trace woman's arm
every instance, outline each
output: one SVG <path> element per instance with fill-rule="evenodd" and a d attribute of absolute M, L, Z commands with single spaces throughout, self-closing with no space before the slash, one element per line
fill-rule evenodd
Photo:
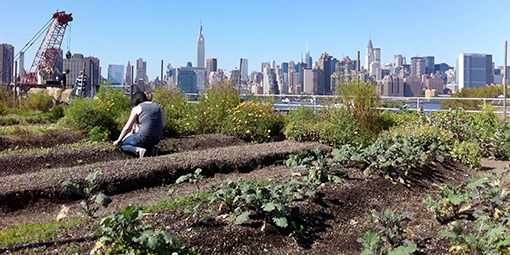
<path fill-rule="evenodd" d="M 130 116 L 123 129 L 119 137 L 113 144 L 116 145 L 122 141 L 127 134 L 132 128 L 133 126 L 136 122 L 138 116 L 141 112 L 141 106 L 137 106 L 132 109 Z"/>

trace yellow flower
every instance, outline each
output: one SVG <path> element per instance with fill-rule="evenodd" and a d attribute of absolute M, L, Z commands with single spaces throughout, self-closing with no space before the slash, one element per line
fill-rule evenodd
<path fill-rule="evenodd" d="M 250 130 L 247 130 L 246 133 L 250 133 Z"/>
<path fill-rule="evenodd" d="M 268 133 L 272 132 L 270 131 L 272 130 L 268 129 Z"/>
<path fill-rule="evenodd" d="M 357 131 L 354 131 L 354 134 L 358 134 Z"/>
<path fill-rule="evenodd" d="M 189 123 L 186 123 L 186 125 L 189 125 Z"/>

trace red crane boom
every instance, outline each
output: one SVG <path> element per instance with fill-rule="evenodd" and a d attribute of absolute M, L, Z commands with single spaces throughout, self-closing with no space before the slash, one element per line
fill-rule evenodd
<path fill-rule="evenodd" d="M 61 46 L 68 23 L 73 20 L 72 14 L 67 14 L 63 11 L 59 12 L 53 13 L 53 20 L 34 58 L 32 65 L 24 79 L 24 84 L 37 84 L 38 75 L 43 75 L 45 79 L 48 79 L 50 74 L 52 73 L 61 49 Z"/>

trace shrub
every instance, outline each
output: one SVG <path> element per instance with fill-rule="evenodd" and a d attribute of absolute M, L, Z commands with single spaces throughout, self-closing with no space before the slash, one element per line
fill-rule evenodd
<path fill-rule="evenodd" d="M 351 115 L 348 110 L 341 108 L 332 108 L 322 109 L 320 113 L 316 113 L 313 109 L 302 107 L 295 112 L 289 114 L 288 124 L 284 127 L 284 133 L 286 137 L 295 139 L 299 141 L 314 141 L 330 145 L 335 147 L 339 147 L 345 144 L 370 144 L 375 135 L 361 129 L 359 121 Z"/>
<path fill-rule="evenodd" d="M 67 110 L 65 116 L 61 119 L 61 123 L 64 125 L 70 126 L 79 130 L 89 131 L 96 127 L 100 127 L 109 130 L 110 132 L 117 130 L 117 124 L 113 118 L 108 112 L 100 110 L 96 108 L 97 104 L 97 100 L 87 100 L 79 98 L 75 98 L 70 106 Z"/>
<path fill-rule="evenodd" d="M 111 132 L 103 127 L 95 127 L 89 132 L 89 136 L 88 140 L 96 142 L 105 142 L 109 141 L 111 136 Z"/>
<path fill-rule="evenodd" d="M 51 108 L 50 112 L 53 119 L 53 121 L 57 122 L 60 118 L 64 117 L 65 113 L 65 108 L 61 105 L 56 105 Z"/>
<path fill-rule="evenodd" d="M 466 165 L 474 170 L 480 170 L 480 162 L 482 158 L 483 153 L 479 146 L 476 142 L 468 141 L 458 142 L 458 141 L 454 143 L 453 149 L 451 152 L 452 157 L 462 163 Z"/>
<path fill-rule="evenodd" d="M 240 102 L 240 98 L 238 90 L 233 83 L 229 81 L 219 82 L 209 84 L 206 90 L 206 95 L 200 95 L 200 102 L 198 106 L 198 113 L 200 117 L 196 119 L 196 123 L 197 132 L 205 134 L 221 132 L 221 126 L 227 118 L 228 114 L 227 110 L 236 107 Z"/>
<path fill-rule="evenodd" d="M 225 120 L 221 130 L 223 133 L 230 134 L 245 140 L 262 142 L 265 141 L 269 141 L 272 135 L 276 135 L 281 134 L 285 121 L 286 116 L 278 113 L 273 113 L 273 105 L 270 103 L 261 103 L 250 101 L 246 101 L 230 109 L 226 109 L 229 115 Z"/>
<path fill-rule="evenodd" d="M 27 109 L 34 110 L 38 110 L 44 112 L 49 112 L 51 108 L 53 99 L 53 97 L 49 95 L 41 93 L 36 93 L 34 94 L 29 94 L 26 101 L 25 100 L 24 107 Z"/>
<path fill-rule="evenodd" d="M 187 131 L 188 127 L 182 125 L 183 121 L 187 114 L 189 115 L 191 109 L 186 99 L 179 89 L 173 88 L 158 87 L 155 91 L 154 97 L 154 101 L 161 105 L 165 112 L 167 125 L 164 130 L 164 135 L 170 137 L 175 137 L 181 135 L 188 135 L 193 134 L 194 130 Z"/>
<path fill-rule="evenodd" d="M 351 116 L 358 120 L 360 125 L 360 128 L 366 132 L 373 133 L 378 133 L 380 129 L 379 120 L 380 111 L 377 109 L 381 104 L 379 99 L 380 97 L 375 85 L 370 81 L 365 81 L 358 77 L 351 80 L 345 79 L 338 84 L 337 85 L 337 91 L 340 95 L 339 99 L 341 104 L 347 109 Z"/>
<path fill-rule="evenodd" d="M 111 115 L 111 117 L 119 123 L 123 123 L 126 122 L 129 116 L 131 108 L 130 105 L 130 100 L 125 94 L 124 90 L 120 90 L 112 87 L 109 82 L 105 85 L 101 85 L 97 94 L 99 101 L 97 101 L 97 109 L 101 111 L 105 112 Z"/>

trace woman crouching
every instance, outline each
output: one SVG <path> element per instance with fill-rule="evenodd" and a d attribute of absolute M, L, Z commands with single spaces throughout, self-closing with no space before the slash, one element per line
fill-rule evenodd
<path fill-rule="evenodd" d="M 133 107 L 129 119 L 125 125 L 118 139 L 113 143 L 114 145 L 121 144 L 122 150 L 138 155 L 141 159 L 149 150 L 155 157 L 157 154 L 157 150 L 155 147 L 159 142 L 161 140 L 163 129 L 166 125 L 166 119 L 164 111 L 161 106 L 156 103 L 149 101 L 145 93 L 143 92 L 136 92 L 131 99 L 131 106 Z M 138 132 L 130 136 L 126 137 L 136 123 L 140 123 L 140 128 Z"/>

